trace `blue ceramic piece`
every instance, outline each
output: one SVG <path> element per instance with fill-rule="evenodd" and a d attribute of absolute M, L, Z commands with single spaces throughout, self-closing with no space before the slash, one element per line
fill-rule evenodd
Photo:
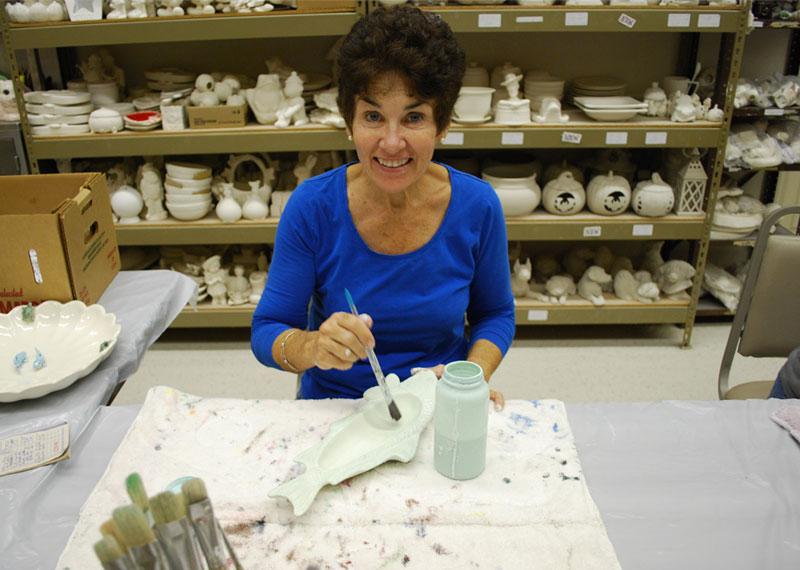
<path fill-rule="evenodd" d="M 33 369 L 37 371 L 45 367 L 46 363 L 45 359 L 42 353 L 37 348 L 33 363 Z"/>
<path fill-rule="evenodd" d="M 13 362 L 15 369 L 19 372 L 22 367 L 27 361 L 27 353 L 23 351 L 18 353 L 14 357 Z"/>

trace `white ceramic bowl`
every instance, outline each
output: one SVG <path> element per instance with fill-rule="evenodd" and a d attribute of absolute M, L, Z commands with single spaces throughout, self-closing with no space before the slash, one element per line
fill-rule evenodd
<path fill-rule="evenodd" d="M 112 352 L 120 333 L 121 328 L 114 316 L 99 305 L 87 306 L 78 300 L 63 304 L 51 300 L 34 307 L 34 318 L 32 323 L 23 321 L 23 306 L 17 307 L 7 314 L 0 314 L 0 402 L 10 402 L 38 397 L 64 388 L 90 373 Z M 23 351 L 28 354 L 27 361 L 17 372 L 13 365 L 14 356 Z M 39 370 L 32 369 L 37 348 L 44 357 L 46 364 Z"/>
<path fill-rule="evenodd" d="M 505 217 L 531 214 L 539 204 L 541 200 L 541 190 L 536 181 L 536 176 L 529 166 L 518 164 L 500 164 L 485 168 L 481 177 L 488 182 L 496 191 L 500 200 Z"/>
<path fill-rule="evenodd" d="M 206 189 L 210 189 L 212 180 L 211 178 L 198 179 L 176 178 L 172 177 L 168 174 L 165 178 L 165 183 L 173 187 L 184 188 Z"/>
<path fill-rule="evenodd" d="M 578 107 L 589 117 L 598 121 L 623 121 L 631 119 L 642 111 L 636 109 L 608 110 L 589 109 L 581 106 Z"/>
<path fill-rule="evenodd" d="M 189 221 L 199 219 L 205 216 L 210 210 L 210 201 L 197 204 L 167 204 L 167 208 L 170 214 L 175 218 L 179 220 Z"/>
<path fill-rule="evenodd" d="M 182 187 L 174 186 L 166 182 L 164 186 L 167 195 L 182 195 L 203 194 L 209 192 L 210 188 L 204 188 Z"/>
<path fill-rule="evenodd" d="M 211 192 L 199 194 L 174 194 L 168 193 L 166 196 L 166 201 L 167 205 L 195 204 L 196 203 L 208 203 L 210 206 L 211 200 Z"/>
<path fill-rule="evenodd" d="M 490 114 L 491 109 L 492 95 L 495 91 L 495 88 L 485 87 L 462 87 L 459 92 L 459 96 L 454 107 L 454 115 L 460 119 L 479 120 Z"/>
<path fill-rule="evenodd" d="M 205 165 L 185 162 L 169 162 L 165 164 L 167 175 L 175 179 L 183 180 L 184 179 L 188 179 L 197 180 L 211 177 L 211 168 Z"/>

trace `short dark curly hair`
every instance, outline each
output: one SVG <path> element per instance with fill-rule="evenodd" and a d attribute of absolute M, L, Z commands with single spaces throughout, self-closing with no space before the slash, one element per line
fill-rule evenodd
<path fill-rule="evenodd" d="M 348 127 L 352 128 L 357 97 L 367 95 L 372 83 L 377 77 L 389 73 L 397 73 L 407 81 L 414 95 L 433 103 L 434 115 L 438 133 L 444 131 L 449 123 L 465 71 L 465 55 L 449 26 L 438 15 L 424 12 L 412 6 L 400 6 L 392 8 L 379 8 L 358 21 L 346 36 L 340 49 L 338 62 L 340 73 L 338 92 L 338 106 Z"/>

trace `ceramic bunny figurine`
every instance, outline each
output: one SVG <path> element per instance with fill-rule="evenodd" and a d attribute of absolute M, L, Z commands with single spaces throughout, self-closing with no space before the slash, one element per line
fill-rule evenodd
<path fill-rule="evenodd" d="M 511 285 L 514 297 L 525 297 L 529 291 L 529 282 L 532 272 L 532 264 L 529 257 L 523 264 L 519 260 L 515 261 L 512 274 Z"/>
<path fill-rule="evenodd" d="M 281 106 L 277 112 L 277 119 L 275 126 L 281 128 L 288 127 L 292 121 L 295 126 L 299 126 L 307 124 L 308 120 L 305 110 L 305 101 L 302 96 L 303 90 L 303 82 L 293 70 L 285 82 L 283 91 L 285 98 Z"/>
<path fill-rule="evenodd" d="M 672 260 L 665 263 L 655 271 L 654 278 L 660 290 L 666 295 L 673 299 L 688 299 L 688 294 L 685 292 L 693 286 L 693 280 L 696 270 L 691 264 L 681 260 Z"/>

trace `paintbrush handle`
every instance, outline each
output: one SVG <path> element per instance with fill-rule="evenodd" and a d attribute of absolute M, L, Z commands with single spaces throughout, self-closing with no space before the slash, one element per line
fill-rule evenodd
<path fill-rule="evenodd" d="M 382 390 L 386 404 L 388 405 L 392 402 L 392 398 L 385 380 L 385 378 L 374 351 L 373 349 L 366 347 L 365 348 L 370 365 L 379 385 Z"/>

